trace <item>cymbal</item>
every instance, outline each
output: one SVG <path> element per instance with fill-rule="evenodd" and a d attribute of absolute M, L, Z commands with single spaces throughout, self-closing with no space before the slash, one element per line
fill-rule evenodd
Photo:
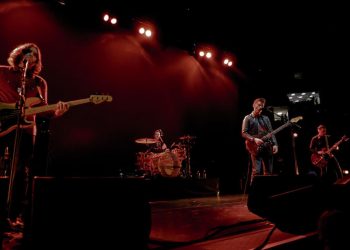
<path fill-rule="evenodd" d="M 141 139 L 136 139 L 135 141 L 136 143 L 145 144 L 152 144 L 157 142 L 157 140 L 152 138 L 139 138 Z"/>
<path fill-rule="evenodd" d="M 185 135 L 187 136 L 182 136 L 178 139 L 183 140 L 192 140 L 196 138 L 195 136 Z"/>

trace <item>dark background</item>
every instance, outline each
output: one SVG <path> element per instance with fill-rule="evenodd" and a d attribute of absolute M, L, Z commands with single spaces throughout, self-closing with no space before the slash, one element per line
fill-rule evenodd
<path fill-rule="evenodd" d="M 240 133 L 242 118 L 252 110 L 252 101 L 258 97 L 266 97 L 268 106 L 286 106 L 289 110 L 289 117 L 303 116 L 296 141 L 296 152 L 300 174 L 306 173 L 309 167 L 308 145 L 311 137 L 316 134 L 316 126 L 324 122 L 335 139 L 349 133 L 349 111 L 347 86 L 349 81 L 349 43 L 348 32 L 350 23 L 344 7 L 336 3 L 320 4 L 309 6 L 294 1 L 278 5 L 234 2 L 226 3 L 215 2 L 210 5 L 186 4 L 171 2 L 154 4 L 150 3 L 140 5 L 136 2 L 120 3 L 105 0 L 86 3 L 74 1 L 9 1 L 0 3 L 0 64 L 7 64 L 8 53 L 19 44 L 29 42 L 37 43 L 42 50 L 44 67 L 42 75 L 49 83 L 49 103 L 86 98 L 95 93 L 113 95 L 113 102 L 96 105 L 90 104 L 74 107 L 62 117 L 51 122 L 51 131 L 47 169 L 49 175 L 84 176 L 117 176 L 120 170 L 132 173 L 135 169 L 136 153 L 147 149 L 145 145 L 134 143 L 135 139 L 152 136 L 155 129 L 161 128 L 165 133 L 164 138 L 168 145 L 178 141 L 180 136 L 189 135 L 196 137 L 192 149 L 191 165 L 194 171 L 206 168 L 209 176 L 220 178 L 222 190 L 235 191 L 239 189 L 246 173 L 248 159 Z M 280 152 L 276 157 L 275 172 L 293 174 L 295 169 L 292 147 L 291 129 L 287 128 L 276 135 L 280 145 Z M 217 55 L 227 52 L 234 56 L 234 69 L 227 70 L 221 64 L 218 57 L 210 63 L 202 63 L 193 56 L 195 49 L 202 44 L 210 45 L 217 50 Z M 288 101 L 287 92 L 317 91 L 320 95 L 321 105 L 310 103 L 292 104 Z M 152 22 L 156 28 L 155 39 L 152 43 L 142 40 L 135 31 L 135 24 Z M 118 16 L 118 25 L 112 28 L 101 21 L 102 13 L 107 10 Z M 349 145 L 345 142 L 337 153 L 344 169 L 349 165 Z M 274 121 L 274 129 L 283 124 Z"/>

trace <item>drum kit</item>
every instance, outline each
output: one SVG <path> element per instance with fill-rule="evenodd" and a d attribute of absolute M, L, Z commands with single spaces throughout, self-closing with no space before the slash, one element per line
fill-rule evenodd
<path fill-rule="evenodd" d="M 144 152 L 138 152 L 136 155 L 136 164 L 137 168 L 146 174 L 150 176 L 176 177 L 180 176 L 187 177 L 192 177 L 190 162 L 190 153 L 191 145 L 193 141 L 196 137 L 187 135 L 179 137 L 179 143 L 173 143 L 170 149 L 160 153 L 153 153 L 148 150 Z M 151 138 L 140 138 L 135 140 L 135 143 L 142 144 L 148 146 L 155 144 L 158 140 Z M 183 165 L 184 160 L 185 161 L 184 168 Z"/>

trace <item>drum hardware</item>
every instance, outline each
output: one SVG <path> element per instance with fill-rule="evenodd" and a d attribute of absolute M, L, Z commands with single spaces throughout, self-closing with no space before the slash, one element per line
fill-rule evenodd
<path fill-rule="evenodd" d="M 185 135 L 186 136 L 182 136 L 178 139 L 183 140 L 187 140 L 187 141 L 196 139 L 196 137 L 195 136 Z"/>
<path fill-rule="evenodd" d="M 192 177 L 191 160 L 191 144 L 192 144 L 194 139 L 196 139 L 196 137 L 194 136 L 187 135 L 179 137 L 180 140 L 182 140 L 182 144 L 184 144 L 186 151 L 187 155 L 186 162 L 185 177 L 188 178 L 192 178 L 193 176 Z"/>

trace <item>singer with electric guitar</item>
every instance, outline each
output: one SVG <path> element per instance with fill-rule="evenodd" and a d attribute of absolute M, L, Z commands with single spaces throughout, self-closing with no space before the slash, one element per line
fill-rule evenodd
<path fill-rule="evenodd" d="M 273 154 L 276 154 L 278 151 L 278 146 L 276 138 L 274 134 L 270 134 L 269 138 L 266 138 L 266 140 L 260 139 L 264 136 L 268 134 L 273 131 L 271 123 L 269 117 L 262 114 L 266 101 L 264 98 L 258 98 L 253 101 L 252 106 L 253 110 L 250 114 L 245 116 L 243 120 L 241 133 L 243 138 L 246 140 L 246 145 L 253 145 L 261 149 L 259 153 L 255 153 L 257 152 L 251 148 L 247 148 L 250 155 L 250 161 L 249 174 L 248 180 L 249 178 L 251 183 L 253 176 L 258 175 L 267 175 L 273 173 Z"/>
<path fill-rule="evenodd" d="M 309 146 L 311 153 L 311 162 L 313 167 L 313 171 L 318 175 L 329 182 L 333 182 L 340 178 L 344 177 L 343 176 L 342 170 L 338 161 L 333 152 L 338 149 L 339 145 L 343 142 L 349 139 L 345 134 L 341 139 L 334 143 L 331 136 L 327 134 L 327 129 L 325 125 L 322 124 L 317 127 L 317 135 L 313 136 L 310 142 L 310 146 Z"/>

